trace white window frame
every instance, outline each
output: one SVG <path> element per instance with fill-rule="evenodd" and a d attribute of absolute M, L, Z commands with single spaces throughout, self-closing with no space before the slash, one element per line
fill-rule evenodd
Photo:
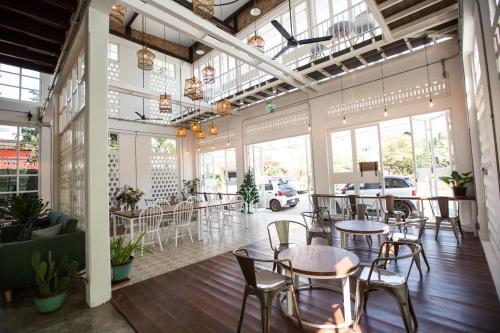
<path fill-rule="evenodd" d="M 37 103 L 40 101 L 41 85 L 41 73 L 37 72 L 39 76 L 33 76 L 28 74 L 24 74 L 24 71 L 31 71 L 36 72 L 36 71 L 16 66 L 8 65 L 9 66 L 17 68 L 19 72 L 13 72 L 6 70 L 0 69 L 0 77 L 3 73 L 11 75 L 18 75 L 18 85 L 13 85 L 2 83 L 0 83 L 0 86 L 10 87 L 18 90 L 18 97 L 16 98 L 7 97 L 0 95 L 0 98 L 12 100 L 16 100 L 26 102 Z M 38 94 L 38 100 L 34 101 L 22 99 L 22 94 L 23 90 L 32 91 L 36 91 Z M 23 87 L 23 78 L 35 79 L 38 80 L 38 88 L 36 89 L 27 88 Z"/>

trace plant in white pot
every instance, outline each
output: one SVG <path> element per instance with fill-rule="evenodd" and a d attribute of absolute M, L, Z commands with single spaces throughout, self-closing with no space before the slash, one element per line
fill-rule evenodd
<path fill-rule="evenodd" d="M 441 180 L 451 187 L 455 196 L 465 196 L 467 189 L 467 184 L 473 179 L 472 172 L 460 173 L 456 171 L 452 171 L 450 176 L 439 177 L 440 181 Z"/>
<path fill-rule="evenodd" d="M 142 248 L 142 240 L 145 234 L 146 233 L 141 233 L 135 241 L 131 241 L 125 242 L 124 237 L 118 237 L 111 240 L 110 245 L 110 252 L 112 272 L 112 281 L 117 282 L 122 281 L 127 279 L 130 273 L 132 267 L 132 263 L 134 258 L 133 253 L 137 251 L 143 251 L 143 253 L 151 253 L 151 250 L 148 248 Z"/>
<path fill-rule="evenodd" d="M 56 265 L 55 261 L 52 261 L 52 254 L 50 250 L 48 253 L 48 261 L 41 260 L 41 254 L 39 250 L 35 250 L 32 254 L 32 266 L 36 275 L 36 282 L 38 287 L 38 291 L 35 295 L 35 305 L 39 312 L 44 313 L 50 313 L 55 311 L 62 307 L 67 296 L 67 291 L 72 280 L 78 271 L 79 265 L 77 261 L 68 262 L 68 256 L 62 256 Z"/>

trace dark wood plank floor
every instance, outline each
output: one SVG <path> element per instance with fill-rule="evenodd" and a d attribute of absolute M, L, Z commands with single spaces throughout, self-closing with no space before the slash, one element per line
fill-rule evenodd
<path fill-rule="evenodd" d="M 231 254 L 227 253 L 156 277 L 118 290 L 113 292 L 112 303 L 137 332 L 218 332 L 236 332 L 240 311 L 244 281 L 236 261 Z M 500 306 L 480 242 L 467 233 L 466 238 L 458 247 L 450 231 L 441 231 L 439 243 L 434 240 L 434 230 L 427 230 L 424 236 L 424 246 L 431 265 L 431 272 L 424 272 L 424 277 L 420 280 L 416 268 L 412 271 L 409 286 L 419 325 L 417 332 L 500 332 Z M 403 332 L 404 328 L 397 306 L 391 297 L 382 293 L 370 294 L 367 313 L 362 316 L 359 332 Z M 342 321 L 340 310 L 341 296 L 328 291 L 303 291 L 299 297 L 302 316 L 320 322 Z M 327 330 L 302 330 L 284 316 L 276 299 L 272 316 L 272 332 L 330 332 Z M 260 315 L 257 301 L 250 296 L 246 310 L 243 332 L 260 332 Z M 261 257 L 272 255 L 267 240 L 246 247 Z M 365 251 L 357 251 L 362 261 L 368 261 L 373 255 Z M 404 269 L 404 263 L 398 262 L 399 268 Z M 353 329 L 342 330 L 350 333 Z M 354 292 L 354 280 L 351 284 Z"/>

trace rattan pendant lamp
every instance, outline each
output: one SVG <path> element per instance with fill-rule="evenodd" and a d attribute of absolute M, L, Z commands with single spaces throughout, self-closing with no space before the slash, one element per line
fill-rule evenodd
<path fill-rule="evenodd" d="M 136 54 L 137 56 L 137 60 L 138 68 L 142 70 L 146 70 L 149 71 L 153 69 L 154 62 L 155 56 L 147 47 L 146 44 L 146 23 L 144 15 L 142 15 L 142 27 L 143 47 L 139 50 L 138 50 Z"/>
<path fill-rule="evenodd" d="M 160 95 L 159 100 L 159 112 L 162 113 L 171 113 L 172 111 L 172 104 L 171 95 L 167 94 L 166 90 L 167 84 L 167 57 L 165 52 L 164 57 L 164 61 L 165 69 L 164 67 L 165 75 L 165 89 L 164 93 Z M 166 28 L 164 24 L 163 29 L 164 36 L 164 41 L 166 41 Z"/>

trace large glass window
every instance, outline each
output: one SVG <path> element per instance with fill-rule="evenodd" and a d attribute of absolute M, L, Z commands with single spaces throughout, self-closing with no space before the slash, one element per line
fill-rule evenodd
<path fill-rule="evenodd" d="M 200 185 L 201 191 L 209 193 L 236 193 L 237 189 L 236 176 L 236 163 L 235 148 L 228 148 L 230 149 L 219 150 L 198 154 L 198 177 L 200 180 Z"/>
<path fill-rule="evenodd" d="M 336 143 L 331 145 L 332 150 L 333 162 L 333 172 L 352 172 L 353 170 L 352 145 L 351 147 L 351 135 L 350 131 L 341 131 L 339 132 L 335 132 L 331 134 L 331 140 Z"/>
<path fill-rule="evenodd" d="M 6 206 L 8 199 L 17 194 L 38 196 L 39 149 L 39 128 L 0 125 L 0 206 Z"/>
<path fill-rule="evenodd" d="M 40 97 L 40 73 L 35 71 L 5 64 L 0 64 L 0 97 L 25 101 L 34 102 L 38 102 Z"/>

